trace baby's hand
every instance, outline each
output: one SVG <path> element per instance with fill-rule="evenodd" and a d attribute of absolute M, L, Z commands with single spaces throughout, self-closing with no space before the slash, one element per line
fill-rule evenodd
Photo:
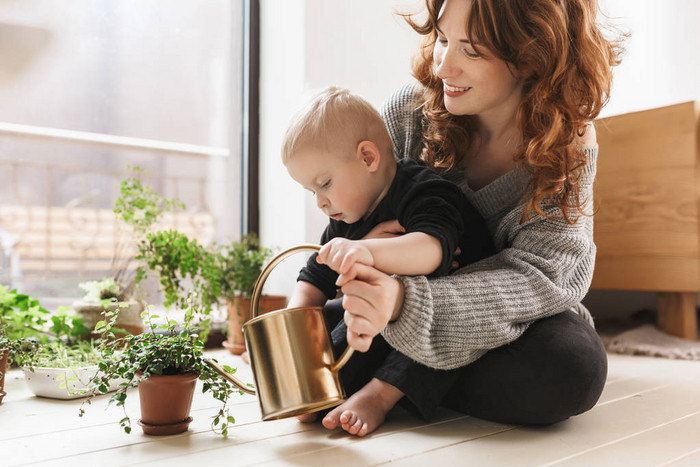
<path fill-rule="evenodd" d="M 343 238 L 335 238 L 323 246 L 320 251 L 317 258 L 318 263 L 327 265 L 339 274 L 336 284 L 341 287 L 346 283 L 354 279 L 355 275 L 353 266 L 357 263 L 361 263 L 370 266 L 374 266 L 374 259 L 370 250 L 360 241 L 354 241 Z"/>

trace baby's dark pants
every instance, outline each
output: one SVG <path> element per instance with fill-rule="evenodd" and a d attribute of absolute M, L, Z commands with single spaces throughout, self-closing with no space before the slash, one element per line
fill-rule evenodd
<path fill-rule="evenodd" d="M 558 422 L 591 409 L 600 397 L 607 375 L 607 359 L 602 343 L 592 327 L 573 311 L 565 311 L 554 316 L 533 322 L 521 337 L 509 344 L 489 351 L 475 362 L 454 370 L 436 370 L 417 363 L 392 348 L 380 335 L 376 336 L 368 352 L 355 352 L 340 374 L 348 397 L 358 391 L 374 377 L 400 389 L 405 395 L 400 404 L 428 421 L 439 405 L 476 417 L 501 423 L 523 425 L 544 425 Z M 342 318 L 344 311 L 339 299 L 328 303 L 324 309 L 337 356 L 346 346 L 346 328 Z"/>

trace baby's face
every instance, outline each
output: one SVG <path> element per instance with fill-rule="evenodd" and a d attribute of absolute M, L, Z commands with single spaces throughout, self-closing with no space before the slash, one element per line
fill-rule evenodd
<path fill-rule="evenodd" d="M 374 201 L 371 174 L 363 160 L 352 151 L 346 153 L 336 152 L 329 152 L 312 148 L 304 148 L 293 153 L 285 165 L 291 177 L 303 187 L 312 192 L 316 199 L 317 206 L 330 218 L 350 224 L 359 221 L 368 212 Z"/>

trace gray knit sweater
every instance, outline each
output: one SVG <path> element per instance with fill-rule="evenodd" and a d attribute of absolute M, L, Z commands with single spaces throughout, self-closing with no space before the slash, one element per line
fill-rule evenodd
<path fill-rule="evenodd" d="M 569 225 L 565 220 L 553 220 L 538 216 L 524 223 L 519 222 L 523 213 L 522 198 L 528 180 L 521 170 L 515 169 L 477 191 L 470 190 L 462 173 L 456 170 L 445 175 L 461 185 L 466 196 L 485 219 L 493 236 L 497 254 L 461 269 L 449 276 L 429 279 L 424 276 L 401 276 L 405 291 L 403 311 L 398 319 L 383 330 L 382 335 L 390 345 L 416 361 L 436 369 L 451 369 L 466 365 L 476 360 L 489 350 L 510 343 L 519 337 L 533 321 L 571 308 L 593 326 L 591 315 L 580 302 L 588 290 L 592 276 L 596 249 L 593 240 L 593 220 L 591 216 L 579 216 L 577 224 Z M 415 99 L 421 88 L 413 84 L 399 89 L 383 105 L 382 114 L 399 157 L 417 158 L 421 151 L 421 112 Z M 580 181 L 582 199 L 586 200 L 585 212 L 591 212 L 597 148 L 584 148 L 590 160 Z M 544 210 L 549 214 L 558 215 L 559 211 L 553 207 Z"/>

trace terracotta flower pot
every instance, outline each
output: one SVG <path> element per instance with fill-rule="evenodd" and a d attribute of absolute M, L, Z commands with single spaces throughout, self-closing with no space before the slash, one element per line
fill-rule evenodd
<path fill-rule="evenodd" d="M 154 375 L 140 382 L 138 386 L 141 410 L 141 418 L 138 422 L 145 434 L 154 435 L 168 435 L 180 433 L 186 431 L 192 419 L 189 415 L 197 379 L 199 375 L 194 373 L 179 375 Z"/>
<path fill-rule="evenodd" d="M 8 366 L 9 350 L 7 349 L 0 349 L 0 373 L 3 373 L 0 377 L 0 404 L 5 396 L 4 388 L 5 374 L 7 371 Z"/>
<path fill-rule="evenodd" d="M 242 325 L 250 319 L 250 298 L 237 297 L 233 300 L 226 300 L 228 316 L 228 339 L 222 345 L 235 355 L 240 355 L 246 350 L 245 343 L 242 331 Z M 286 308 L 287 302 L 287 297 L 279 295 L 264 295 L 260 298 L 258 315 L 273 311 Z"/>

